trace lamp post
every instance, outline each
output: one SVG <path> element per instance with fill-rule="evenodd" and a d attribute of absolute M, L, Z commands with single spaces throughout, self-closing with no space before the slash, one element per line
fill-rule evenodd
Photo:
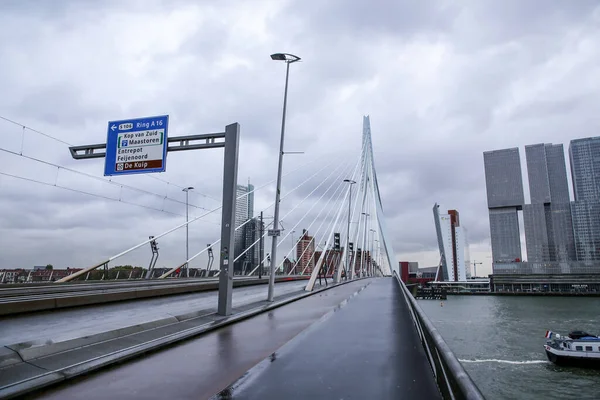
<path fill-rule="evenodd" d="M 376 231 L 374 229 L 370 229 L 371 235 L 371 239 L 369 244 L 370 246 L 369 263 L 368 267 L 368 271 L 371 277 L 373 274 L 373 261 L 374 243 L 374 239 Z"/>
<path fill-rule="evenodd" d="M 350 271 L 350 263 L 351 259 L 350 258 L 349 242 L 351 211 L 352 189 L 352 185 L 356 184 L 355 180 L 345 179 L 344 182 L 349 183 L 349 194 L 348 209 L 347 232 L 346 243 L 345 247 L 346 251 L 346 265 L 347 269 L 345 279 L 349 279 L 348 276 L 350 273 L 350 279 L 354 278 L 354 270 Z"/>
<path fill-rule="evenodd" d="M 368 240 L 367 237 L 367 223 L 369 215 L 368 213 L 364 212 L 361 214 L 365 216 L 365 224 L 363 240 L 363 246 L 361 258 L 361 277 L 364 277 L 365 271 L 362 269 L 367 266 L 366 265 L 366 253 L 367 253 L 366 249 Z"/>
<path fill-rule="evenodd" d="M 375 261 L 375 265 L 374 274 L 377 274 L 377 271 L 380 270 L 379 255 L 380 250 L 379 247 L 379 241 L 378 239 L 374 239 L 374 243 L 376 243 L 374 252 L 375 251 L 376 252 Z"/>
<path fill-rule="evenodd" d="M 294 238 L 294 233 L 297 231 L 293 230 L 289 233 L 291 234 L 292 248 L 292 259 L 294 259 L 294 255 L 293 257 L 295 245 Z"/>
<path fill-rule="evenodd" d="M 279 233 L 279 211 L 280 195 L 282 171 L 284 138 L 287 102 L 287 98 L 289 74 L 289 67 L 291 63 L 299 61 L 300 57 L 291 54 L 283 53 L 276 53 L 271 55 L 272 60 L 282 61 L 286 62 L 286 74 L 283 109 L 281 132 L 280 147 L 278 163 L 276 194 L 274 214 L 272 245 L 269 282 L 268 293 L 268 297 L 267 301 L 272 302 L 274 297 L 275 270 L 275 266 L 277 262 L 277 256 L 276 252 L 277 248 L 277 242 Z"/>
<path fill-rule="evenodd" d="M 189 191 L 194 189 L 195 188 L 190 186 L 183 189 L 181 190 L 186 193 L 186 267 L 185 265 L 186 273 L 186 274 L 189 279 L 189 267 L 188 263 L 189 257 L 189 224 L 187 224 L 189 221 L 188 207 L 189 205 L 188 199 Z"/>

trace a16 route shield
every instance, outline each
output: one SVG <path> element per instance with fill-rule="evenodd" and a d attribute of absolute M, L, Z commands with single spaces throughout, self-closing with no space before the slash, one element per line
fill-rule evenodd
<path fill-rule="evenodd" d="M 108 122 L 108 127 L 104 176 L 141 173 L 164 172 L 166 168 L 168 121 L 168 115 Z"/>

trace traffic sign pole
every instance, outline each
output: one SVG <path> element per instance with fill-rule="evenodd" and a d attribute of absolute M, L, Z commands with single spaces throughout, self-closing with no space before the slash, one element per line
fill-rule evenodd
<path fill-rule="evenodd" d="M 168 137 L 168 115 L 109 122 L 106 144 L 97 144 L 68 147 L 73 159 L 105 158 L 105 175 L 118 175 L 166 171 L 166 152 L 216 148 L 224 147 L 223 212 L 221 234 L 221 252 L 219 282 L 218 315 L 231 315 L 233 270 L 233 266 L 229 264 L 233 254 L 232 248 L 234 242 L 237 176 L 239 148 L 239 137 L 240 125 L 236 123 L 227 126 L 225 132 L 174 137 Z M 60 280 L 60 282 L 66 282 L 108 263 L 105 262 L 80 271 Z M 120 254 L 124 254 L 138 247 L 138 245 Z M 139 163 L 135 165 L 124 165 Z"/>

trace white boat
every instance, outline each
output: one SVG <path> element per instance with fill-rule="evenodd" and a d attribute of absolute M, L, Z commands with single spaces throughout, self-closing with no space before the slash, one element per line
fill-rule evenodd
<path fill-rule="evenodd" d="M 547 340 L 544 346 L 548 360 L 558 365 L 567 365 L 591 368 L 600 368 L 600 337 L 581 331 L 574 331 L 565 336 L 557 334 L 551 331 L 547 331 L 546 336 Z"/>

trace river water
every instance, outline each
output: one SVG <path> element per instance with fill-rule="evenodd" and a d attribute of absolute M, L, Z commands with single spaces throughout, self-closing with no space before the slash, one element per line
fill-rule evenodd
<path fill-rule="evenodd" d="M 547 361 L 543 347 L 546 329 L 565 335 L 574 330 L 584 330 L 591 334 L 600 334 L 600 298 L 504 296 L 448 296 L 448 300 L 442 302 L 433 300 L 418 300 L 421 306 L 487 399 L 493 400 L 508 399 L 600 399 L 600 370 L 559 367 Z"/>

